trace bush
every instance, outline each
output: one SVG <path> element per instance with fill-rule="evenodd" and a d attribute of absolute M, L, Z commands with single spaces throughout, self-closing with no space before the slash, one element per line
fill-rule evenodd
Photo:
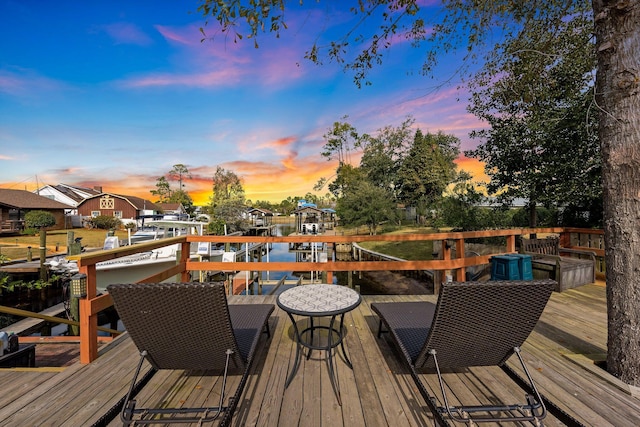
<path fill-rule="evenodd" d="M 38 235 L 38 230 L 35 228 L 26 228 L 21 231 L 22 236 L 23 235 L 30 236 L 35 236 L 37 233 Z"/>
<path fill-rule="evenodd" d="M 112 216 L 108 216 L 102 215 L 104 216 L 98 216 L 90 219 L 89 222 L 93 228 L 103 229 L 108 230 L 112 229 L 116 229 L 120 227 L 122 223 L 118 218 Z"/>
<path fill-rule="evenodd" d="M 25 220 L 25 226 L 28 228 L 36 228 L 38 229 L 43 228 L 50 227 L 56 224 L 55 216 L 51 213 L 46 211 L 38 210 L 34 210 L 26 213 L 24 218 Z"/>

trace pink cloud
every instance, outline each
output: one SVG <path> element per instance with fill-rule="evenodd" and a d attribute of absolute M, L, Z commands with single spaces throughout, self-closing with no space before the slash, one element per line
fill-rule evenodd
<path fill-rule="evenodd" d="M 64 84 L 55 80 L 40 76 L 31 70 L 25 69 L 17 69 L 16 72 L 5 70 L 0 70 L 0 93 L 5 93 L 12 96 L 25 97 L 25 96 L 35 98 L 41 96 L 45 92 L 56 91 L 69 88 Z"/>
<path fill-rule="evenodd" d="M 146 46 L 152 44 L 152 39 L 142 31 L 135 25 L 127 22 L 116 22 L 102 27 L 103 30 L 113 39 L 116 44 L 133 44 L 142 46 Z"/>
<path fill-rule="evenodd" d="M 204 87 L 224 86 L 236 83 L 241 80 L 242 71 L 234 68 L 226 68 L 220 70 L 197 74 L 159 74 L 133 78 L 118 82 L 120 86 L 132 88 L 137 88 L 167 86 Z"/>

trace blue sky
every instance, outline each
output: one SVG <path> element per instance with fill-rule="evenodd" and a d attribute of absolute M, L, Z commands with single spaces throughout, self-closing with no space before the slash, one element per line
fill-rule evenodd
<path fill-rule="evenodd" d="M 306 2 L 309 7 L 299 7 L 296 1 L 287 12 L 288 28 L 279 39 L 261 34 L 257 50 L 249 39 L 236 43 L 218 32 L 211 22 L 206 28 L 212 39 L 201 42 L 204 19 L 196 11 L 198 1 L 60 1 L 0 0 L 0 187 L 33 190 L 39 185 L 63 183 L 88 187 L 101 186 L 104 191 L 153 199 L 156 180 L 177 164 L 186 164 L 192 175 L 185 186 L 198 205 L 206 202 L 211 192 L 212 177 L 218 165 L 241 176 L 248 199 L 278 201 L 289 196 L 304 196 L 321 177 L 331 177 L 336 165 L 320 156 L 325 132 L 344 117 L 361 132 L 372 133 L 387 125 L 398 126 L 410 115 L 422 131 L 443 131 L 460 137 L 463 150 L 472 147 L 467 134 L 483 125 L 465 111 L 465 94 L 456 90 L 457 81 L 439 87 L 457 68 L 455 56 L 445 58 L 434 80 L 416 73 L 422 63 L 422 53 L 400 39 L 369 77 L 373 85 L 357 88 L 351 76 L 335 64 L 313 65 L 302 57 L 313 41 L 327 39 L 353 26 L 355 19 L 340 2 Z M 458 164 L 471 172 L 479 171 L 477 162 L 462 158 Z"/>

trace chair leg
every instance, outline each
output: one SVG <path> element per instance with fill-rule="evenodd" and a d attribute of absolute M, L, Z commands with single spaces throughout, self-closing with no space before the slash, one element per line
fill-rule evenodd
<path fill-rule="evenodd" d="M 378 331 L 377 337 L 380 338 L 382 333 L 385 333 L 389 331 L 383 329 L 383 322 L 380 318 L 379 320 Z"/>
<path fill-rule="evenodd" d="M 482 422 L 531 422 L 537 425 L 541 425 L 541 420 L 546 417 L 547 411 L 542 399 L 525 364 L 521 356 L 519 347 L 515 347 L 514 352 L 517 356 L 529 381 L 528 386 L 531 390 L 533 394 L 526 395 L 527 404 L 495 405 L 451 406 L 448 401 L 445 386 L 437 360 L 437 352 L 433 349 L 429 351 L 429 355 L 433 357 L 435 367 L 443 399 L 444 406 L 437 407 L 438 412 L 447 414 L 449 418 L 455 421 L 471 424 Z M 489 414 L 492 412 L 510 414 L 502 417 L 489 416 L 475 417 L 471 415 L 479 412 L 485 412 Z M 512 414 L 517 412 L 519 415 Z"/>
<path fill-rule="evenodd" d="M 210 422 L 216 420 L 222 413 L 230 410 L 230 408 L 223 406 L 226 393 L 226 386 L 230 356 L 234 353 L 229 348 L 226 352 L 226 359 L 222 382 L 222 387 L 219 406 L 215 407 L 187 408 L 143 408 L 135 409 L 135 399 L 132 399 L 134 393 L 136 381 L 141 369 L 142 364 L 147 354 L 147 351 L 142 351 L 140 360 L 137 367 L 121 413 L 121 420 L 124 426 L 144 424 L 191 423 L 197 423 L 200 425 L 204 422 Z M 141 419 L 134 419 L 134 415 L 138 414 L 142 416 L 159 415 L 191 414 L 196 415 L 202 413 L 202 416 L 169 418 Z M 247 370 L 245 370 L 242 382 L 243 387 L 246 380 Z M 229 423 L 231 414 L 226 414 Z M 229 400 L 235 405 L 237 402 Z"/>
<path fill-rule="evenodd" d="M 147 354 L 144 350 L 140 352 L 140 358 L 137 366 L 129 389 L 125 399 L 122 411 L 120 417 L 122 422 L 125 427 L 131 424 L 135 410 L 135 401 L 132 397 L 134 393 L 136 381 L 141 369 L 144 360 Z"/>
<path fill-rule="evenodd" d="M 262 332 L 266 333 L 268 339 L 269 337 L 270 339 L 270 328 L 268 320 L 267 321 L 264 326 L 264 331 Z"/>

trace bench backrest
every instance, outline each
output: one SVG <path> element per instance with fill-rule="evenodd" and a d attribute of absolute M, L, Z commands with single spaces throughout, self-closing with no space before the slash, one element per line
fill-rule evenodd
<path fill-rule="evenodd" d="M 559 255 L 559 238 L 531 239 L 526 239 L 522 238 L 521 247 L 522 252 L 536 253 L 540 254 L 551 255 Z"/>

